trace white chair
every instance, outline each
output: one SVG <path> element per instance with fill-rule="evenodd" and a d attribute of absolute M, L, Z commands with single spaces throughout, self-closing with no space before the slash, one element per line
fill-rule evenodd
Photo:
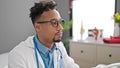
<path fill-rule="evenodd" d="M 8 68 L 8 53 L 2 53 L 4 54 L 0 54 L 0 68 Z"/>

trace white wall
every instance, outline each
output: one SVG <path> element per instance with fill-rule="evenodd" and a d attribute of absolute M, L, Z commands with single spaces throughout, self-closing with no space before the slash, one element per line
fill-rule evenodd
<path fill-rule="evenodd" d="M 9 51 L 20 42 L 23 40 L 25 40 L 29 35 L 33 35 L 35 33 L 34 31 L 34 27 L 33 29 L 32 23 L 29 17 L 29 8 L 33 5 L 34 1 L 35 0 L 0 0 L 0 53 L 7 52 Z"/>
<path fill-rule="evenodd" d="M 98 29 L 102 29 L 103 31 L 103 37 L 108 37 L 113 36 L 114 32 L 113 34 L 114 28 L 114 19 L 113 21 L 112 17 L 114 13 L 115 7 L 115 1 L 113 0 L 77 0 L 73 1 L 73 39 L 75 40 L 79 40 L 81 39 L 80 34 L 81 21 L 83 24 L 83 28 L 85 29 L 85 33 L 84 33 L 83 37 L 85 40 L 88 36 L 88 29 L 94 29 L 96 27 Z"/>

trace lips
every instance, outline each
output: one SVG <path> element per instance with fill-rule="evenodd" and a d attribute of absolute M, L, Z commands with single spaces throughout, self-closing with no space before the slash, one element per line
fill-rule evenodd
<path fill-rule="evenodd" d="M 63 32 L 59 32 L 57 33 L 56 34 L 56 35 L 62 37 Z"/>

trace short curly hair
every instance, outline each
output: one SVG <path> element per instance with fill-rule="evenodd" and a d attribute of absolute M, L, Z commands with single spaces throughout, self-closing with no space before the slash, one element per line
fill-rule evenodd
<path fill-rule="evenodd" d="M 55 1 L 51 0 L 45 0 L 43 1 L 38 2 L 40 3 L 35 3 L 34 5 L 30 10 L 30 17 L 32 21 L 33 25 L 35 22 L 35 20 L 39 17 L 37 16 L 41 16 L 41 14 L 45 11 L 56 9 L 57 4 L 56 3 Z"/>

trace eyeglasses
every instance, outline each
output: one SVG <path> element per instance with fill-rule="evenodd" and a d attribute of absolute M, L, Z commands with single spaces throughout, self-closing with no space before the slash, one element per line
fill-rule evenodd
<path fill-rule="evenodd" d="M 61 18 L 59 21 L 55 19 L 51 19 L 50 21 L 44 21 L 38 22 L 36 23 L 43 24 L 41 23 L 46 23 L 50 22 L 51 23 L 53 27 L 58 27 L 59 24 L 63 24 L 64 22 L 63 18 L 62 20 Z"/>

